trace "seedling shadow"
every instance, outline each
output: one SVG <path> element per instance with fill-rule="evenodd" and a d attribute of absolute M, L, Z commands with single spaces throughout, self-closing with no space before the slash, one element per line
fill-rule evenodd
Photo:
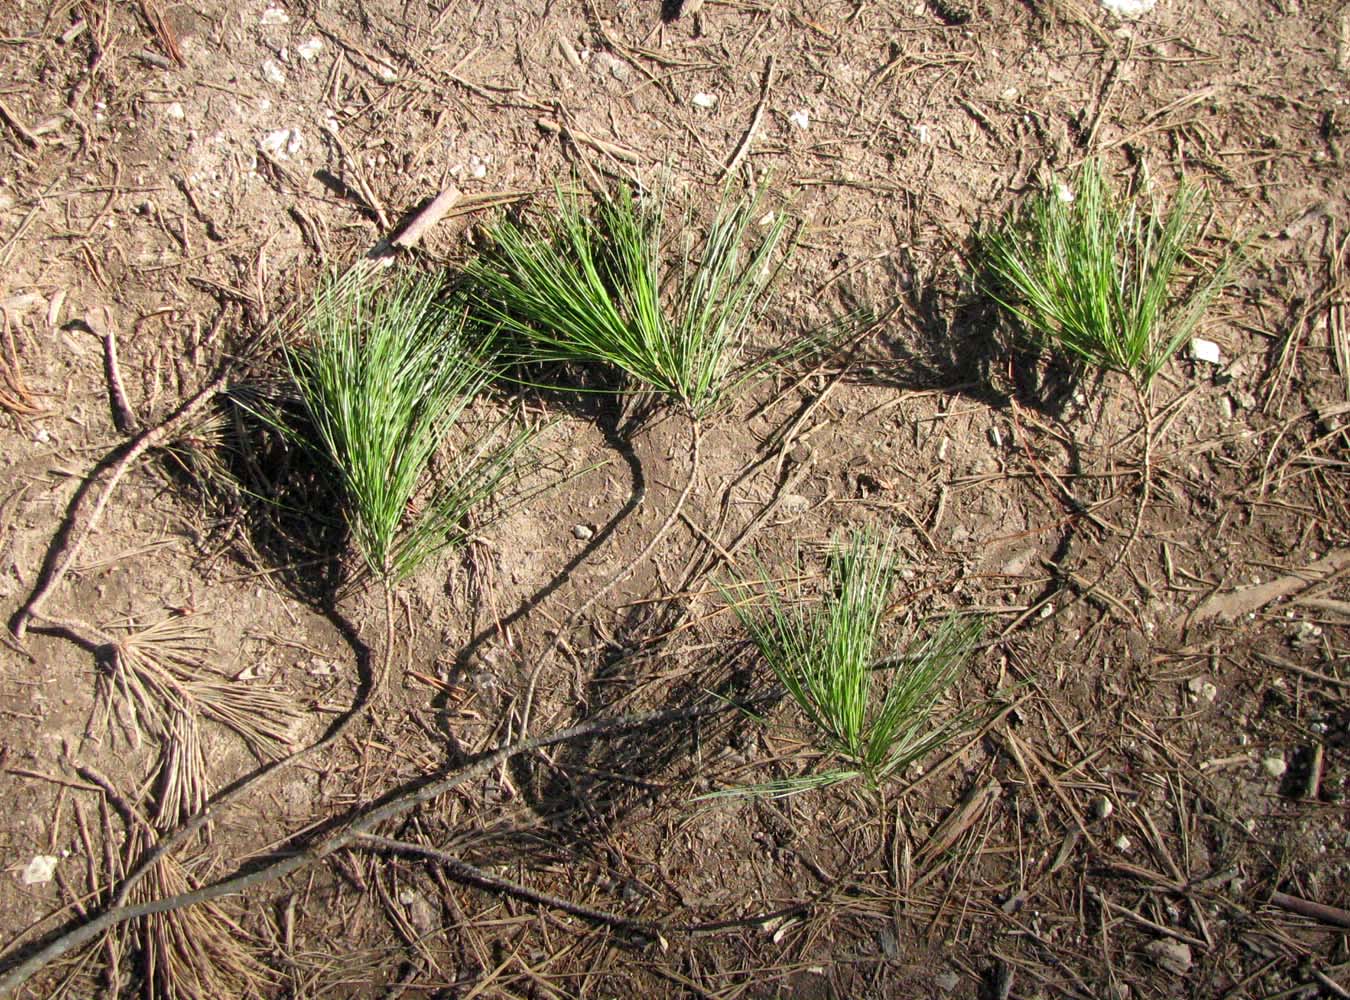
<path fill-rule="evenodd" d="M 502 618 L 496 619 L 477 631 L 455 657 L 450 680 L 453 685 L 467 674 L 487 643 L 529 616 L 570 580 L 573 573 L 607 543 L 624 521 L 635 512 L 645 497 L 647 482 L 642 465 L 631 443 L 631 437 L 636 425 L 646 418 L 645 411 L 623 406 L 612 393 L 599 394 L 594 392 L 581 394 L 560 389 L 535 390 L 539 398 L 592 422 L 602 434 L 609 449 L 619 456 L 628 469 L 631 483 L 630 493 L 624 504 L 551 579 Z M 447 695 L 437 698 L 438 719 L 448 732 L 449 720 L 444 713 L 448 703 Z"/>
<path fill-rule="evenodd" d="M 908 254 L 885 261 L 886 285 L 899 291 L 890 309 L 879 309 L 866 293 L 844 284 L 837 293 L 842 309 L 890 317 L 880 325 L 873 348 L 861 352 L 855 366 L 859 382 L 920 392 L 941 389 L 1002 409 L 1010 400 L 1059 420 L 1081 383 L 1081 371 L 1008 330 L 996 303 L 979 291 L 964 286 L 963 272 L 953 268 L 924 267 Z"/>

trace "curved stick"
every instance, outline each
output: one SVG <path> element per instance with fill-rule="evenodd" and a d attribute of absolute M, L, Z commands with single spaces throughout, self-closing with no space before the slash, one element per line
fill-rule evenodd
<path fill-rule="evenodd" d="M 11 618 L 10 628 L 16 638 L 23 641 L 31 620 L 63 579 L 88 538 L 100 522 L 114 491 L 133 463 L 147 451 L 177 437 L 204 407 L 225 385 L 232 371 L 228 365 L 209 383 L 183 404 L 164 422 L 143 432 L 123 447 L 121 456 L 110 465 L 106 464 L 116 452 L 111 453 L 82 484 L 69 508 L 65 530 L 50 549 L 37 585 L 27 601 Z M 86 515 L 86 503 L 105 469 L 107 473 L 105 484 Z"/>

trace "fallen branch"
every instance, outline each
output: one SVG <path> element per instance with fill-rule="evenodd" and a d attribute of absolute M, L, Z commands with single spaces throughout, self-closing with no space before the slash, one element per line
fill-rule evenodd
<path fill-rule="evenodd" d="M 744 705 L 722 702 L 707 706 L 585 722 L 547 735 L 503 747 L 433 781 L 395 797 L 354 817 L 336 832 L 296 854 L 176 896 L 130 905 L 116 906 L 62 934 L 25 959 L 12 966 L 0 980 L 0 998 L 10 995 L 30 978 L 52 962 L 124 922 L 154 914 L 170 912 L 273 882 L 325 859 L 367 835 L 378 826 L 471 781 L 486 776 L 516 756 L 580 738 L 627 731 L 670 722 L 699 718 L 741 709 Z"/>
<path fill-rule="evenodd" d="M 472 882 L 490 890 L 505 893 L 527 901 L 557 909 L 595 922 L 617 927 L 646 931 L 650 933 L 659 931 L 658 925 L 574 902 L 530 888 L 519 883 L 494 875 L 439 849 L 426 845 L 362 833 L 355 846 L 392 853 L 417 855 L 428 859 L 448 870 L 453 876 Z"/>
<path fill-rule="evenodd" d="M 151 449 L 173 440 L 185 431 L 200 411 L 222 390 L 233 373 L 233 367 L 227 364 L 217 376 L 162 423 L 145 431 L 110 455 L 81 486 L 72 502 L 64 530 L 50 549 L 36 588 L 25 603 L 11 618 L 10 629 L 19 640 L 23 640 L 33 616 L 39 612 L 52 592 L 61 582 L 86 542 L 100 522 L 113 493 L 134 462 Z M 90 506 L 89 499 L 94 493 L 101 478 L 105 483 Z"/>
<path fill-rule="evenodd" d="M 1296 897 L 1276 890 L 1271 894 L 1270 903 L 1294 913 L 1328 924 L 1350 929 L 1350 911 L 1340 908 Z"/>
<path fill-rule="evenodd" d="M 1304 567 L 1265 583 L 1244 587 L 1234 591 L 1214 594 L 1204 600 L 1191 615 L 1189 624 L 1202 624 L 1209 621 L 1231 622 L 1245 614 L 1254 612 L 1275 601 L 1306 589 L 1350 568 L 1350 549 L 1334 549 L 1324 557 Z"/>
<path fill-rule="evenodd" d="M 550 119 L 540 117 L 536 122 L 537 127 L 543 131 L 562 136 L 576 145 L 586 145 L 597 151 L 622 162 L 635 165 L 641 163 L 641 156 L 635 151 Z"/>

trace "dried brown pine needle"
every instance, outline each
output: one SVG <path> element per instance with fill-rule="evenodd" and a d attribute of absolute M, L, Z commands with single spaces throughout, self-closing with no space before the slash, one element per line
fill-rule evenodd
<path fill-rule="evenodd" d="M 115 644 L 100 683 L 101 715 L 109 727 L 114 717 L 133 746 L 144 740 L 159 745 L 160 755 L 155 816 L 157 824 L 170 826 L 200 811 L 210 791 L 200 730 L 203 719 L 219 723 L 242 739 L 252 753 L 265 760 L 282 758 L 290 747 L 290 734 L 301 714 L 286 695 L 276 690 L 226 678 L 206 664 L 214 652 L 206 627 L 177 615 L 130 633 Z"/>

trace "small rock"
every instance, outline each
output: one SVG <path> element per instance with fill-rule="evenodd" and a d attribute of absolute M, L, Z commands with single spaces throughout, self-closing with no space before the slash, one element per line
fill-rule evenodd
<path fill-rule="evenodd" d="M 1323 628 L 1311 622 L 1300 620 L 1293 625 L 1289 632 L 1291 643 L 1295 648 L 1301 649 L 1318 644 L 1323 634 Z"/>
<path fill-rule="evenodd" d="M 577 524 L 572 529 L 572 534 L 575 539 L 583 541 L 590 540 L 594 535 L 594 530 L 586 524 Z"/>
<path fill-rule="evenodd" d="M 1129 852 L 1132 847 L 1132 842 L 1127 836 L 1122 835 L 1114 841 L 1114 846 L 1123 853 Z"/>
<path fill-rule="evenodd" d="M 621 82 L 626 82 L 631 78 L 632 70 L 627 62 L 607 52 L 597 50 L 593 57 L 593 65 L 605 70 L 615 79 Z"/>
<path fill-rule="evenodd" d="M 1108 818 L 1114 813 L 1114 807 L 1111 801 L 1105 796 L 1101 795 L 1093 799 L 1091 804 L 1092 814 L 1095 819 L 1100 821 Z"/>
<path fill-rule="evenodd" d="M 278 7 L 269 7 L 262 14 L 260 18 L 260 24 L 267 26 L 278 26 L 288 24 L 290 20 L 289 15 L 282 9 Z"/>
<path fill-rule="evenodd" d="M 934 976 L 934 983 L 941 992 L 948 993 L 954 991 L 959 984 L 959 976 L 953 970 L 947 969 Z"/>
<path fill-rule="evenodd" d="M 876 933 L 876 941 L 884 957 L 889 961 L 897 961 L 900 957 L 898 942 L 895 935 L 891 930 L 883 928 Z"/>
<path fill-rule="evenodd" d="M 260 144 L 260 148 L 269 155 L 279 160 L 285 160 L 299 153 L 303 146 L 303 136 L 298 129 L 288 128 L 273 131 L 263 138 Z"/>
<path fill-rule="evenodd" d="M 931 132 L 929 126 L 925 124 L 918 124 L 910 127 L 917 140 L 922 145 L 926 145 L 931 143 Z"/>
<path fill-rule="evenodd" d="M 1286 773 L 1288 769 L 1288 765 L 1283 756 L 1279 754 L 1273 753 L 1262 759 L 1261 765 L 1266 774 L 1272 778 L 1277 780 L 1283 777 Z"/>
<path fill-rule="evenodd" d="M 1217 697 L 1217 687 L 1211 682 L 1206 680 L 1202 677 L 1194 677 L 1187 681 L 1186 687 L 1189 694 L 1197 701 L 1214 702 Z"/>
<path fill-rule="evenodd" d="M 1076 196 L 1072 189 L 1062 180 L 1057 180 L 1054 185 L 1055 195 L 1058 201 L 1065 204 L 1071 204 L 1075 201 Z"/>
<path fill-rule="evenodd" d="M 181 120 L 185 117 L 185 113 L 182 104 L 178 102 L 173 102 L 165 107 L 165 115 L 170 118 Z"/>
<path fill-rule="evenodd" d="M 1102 6 L 1109 12 L 1123 19 L 1132 19 L 1140 17 L 1150 11 L 1156 6 L 1157 0 L 1101 0 Z"/>
<path fill-rule="evenodd" d="M 1179 976 L 1187 973 L 1192 965 L 1192 955 L 1190 947 L 1186 943 L 1168 938 L 1157 938 L 1144 947 L 1144 952 L 1153 963 L 1163 970 Z"/>
<path fill-rule="evenodd" d="M 810 500 L 806 497 L 799 494 L 792 493 L 785 494 L 781 502 L 781 506 L 784 512 L 788 514 L 797 514 L 804 513 L 810 506 Z"/>
<path fill-rule="evenodd" d="M 1212 341 L 1198 337 L 1191 340 L 1190 347 L 1190 356 L 1194 361 L 1217 365 L 1221 363 L 1221 351 L 1218 344 Z"/>
<path fill-rule="evenodd" d="M 317 37 L 312 37 L 296 46 L 296 54 L 305 62 L 313 61 L 319 54 L 322 50 L 323 46 L 322 40 Z"/>
<path fill-rule="evenodd" d="M 788 117 L 790 123 L 798 128 L 804 130 L 810 127 L 810 119 L 808 111 L 804 109 L 799 109 L 790 113 Z"/>
<path fill-rule="evenodd" d="M 714 108 L 718 101 L 717 95 L 701 92 L 692 95 L 692 103 L 699 108 L 708 109 Z"/>
<path fill-rule="evenodd" d="M 21 879 L 24 885 L 44 884 L 52 880 L 58 860 L 56 856 L 42 855 L 35 855 L 22 872 Z"/>
<path fill-rule="evenodd" d="M 280 86 L 285 84 L 286 79 L 284 71 L 276 61 L 268 59 L 263 61 L 261 70 L 263 78 L 268 82 L 275 85 Z"/>
<path fill-rule="evenodd" d="M 411 889 L 405 888 L 400 890 L 398 900 L 406 909 L 406 914 L 409 922 L 420 935 L 426 936 L 438 929 L 440 922 L 436 908 L 420 893 Z"/>

